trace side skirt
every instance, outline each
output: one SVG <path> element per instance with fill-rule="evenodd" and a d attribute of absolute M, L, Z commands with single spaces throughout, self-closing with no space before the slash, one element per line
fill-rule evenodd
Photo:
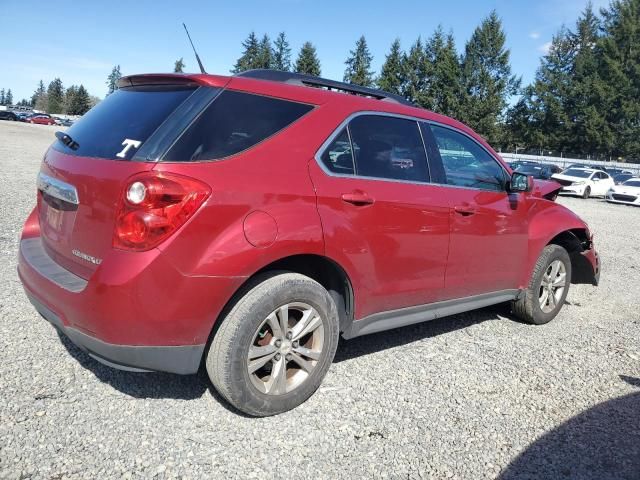
<path fill-rule="evenodd" d="M 343 338 L 347 339 L 432 320 L 513 300 L 519 297 L 521 291 L 517 289 L 512 289 L 472 296 L 463 298 L 444 301 L 373 314 L 360 320 L 353 320 L 342 334 Z"/>

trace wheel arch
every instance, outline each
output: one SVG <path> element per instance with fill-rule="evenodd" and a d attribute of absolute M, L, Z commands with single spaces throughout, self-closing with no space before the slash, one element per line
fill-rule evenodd
<path fill-rule="evenodd" d="M 334 301 L 338 310 L 339 316 L 340 332 L 347 328 L 353 318 L 354 306 L 354 290 L 351 280 L 346 272 L 337 262 L 323 255 L 305 253 L 307 254 L 295 254 L 275 260 L 263 266 L 248 278 L 238 287 L 217 316 L 213 323 L 203 358 L 206 358 L 206 353 L 213 338 L 224 317 L 241 297 L 258 284 L 270 273 L 281 272 L 292 272 L 301 274 L 309 277 L 321 284 L 327 290 Z"/>
<path fill-rule="evenodd" d="M 572 265 L 572 283 L 581 283 L 594 284 L 594 278 L 597 274 L 594 266 L 585 253 L 589 252 L 592 248 L 590 231 L 586 223 L 574 213 L 568 209 L 553 202 L 545 202 L 543 209 L 536 209 L 529 221 L 529 239 L 527 265 L 521 280 L 521 285 L 526 286 L 529 280 L 536 262 L 542 251 L 548 244 L 554 244 L 565 248 L 569 254 Z"/>

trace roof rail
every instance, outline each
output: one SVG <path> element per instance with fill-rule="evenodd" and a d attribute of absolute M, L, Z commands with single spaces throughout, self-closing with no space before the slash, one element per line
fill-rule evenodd
<path fill-rule="evenodd" d="M 415 106 L 414 104 L 403 97 L 398 95 L 380 90 L 332 80 L 305 74 L 266 69 L 253 69 L 236 74 L 236 76 L 263 80 L 281 82 L 294 85 L 324 88 L 331 90 L 335 90 L 344 92 L 402 104 L 410 106 Z"/>

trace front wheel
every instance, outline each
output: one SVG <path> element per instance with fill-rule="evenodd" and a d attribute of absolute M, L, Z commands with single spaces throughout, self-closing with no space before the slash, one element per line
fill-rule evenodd
<path fill-rule="evenodd" d="M 590 195 L 591 191 L 591 190 L 590 186 L 587 186 L 584 190 L 582 196 L 583 199 L 588 199 Z"/>
<path fill-rule="evenodd" d="M 294 273 L 275 273 L 262 278 L 240 298 L 224 318 L 212 341 L 206 360 L 206 369 L 215 388 L 234 407 L 252 416 L 268 416 L 284 412 L 296 407 L 308 399 L 320 385 L 333 360 L 338 342 L 339 329 L 337 308 L 329 293 L 318 283 L 308 277 Z"/>
<path fill-rule="evenodd" d="M 565 249 L 557 245 L 547 245 L 543 250 L 535 265 L 528 287 L 520 298 L 512 303 L 513 312 L 524 321 L 538 325 L 549 323 L 558 314 L 564 303 L 568 292 L 572 273 L 569 255 Z"/>

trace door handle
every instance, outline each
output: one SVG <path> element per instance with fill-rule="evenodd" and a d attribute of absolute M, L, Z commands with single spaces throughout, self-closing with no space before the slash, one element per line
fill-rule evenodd
<path fill-rule="evenodd" d="M 472 205 L 466 204 L 462 204 L 464 205 L 458 205 L 454 207 L 455 212 L 463 216 L 470 216 L 476 213 L 476 209 Z"/>
<path fill-rule="evenodd" d="M 341 198 L 345 202 L 358 206 L 370 205 L 374 203 L 374 199 L 363 192 L 354 192 L 342 194 Z"/>

